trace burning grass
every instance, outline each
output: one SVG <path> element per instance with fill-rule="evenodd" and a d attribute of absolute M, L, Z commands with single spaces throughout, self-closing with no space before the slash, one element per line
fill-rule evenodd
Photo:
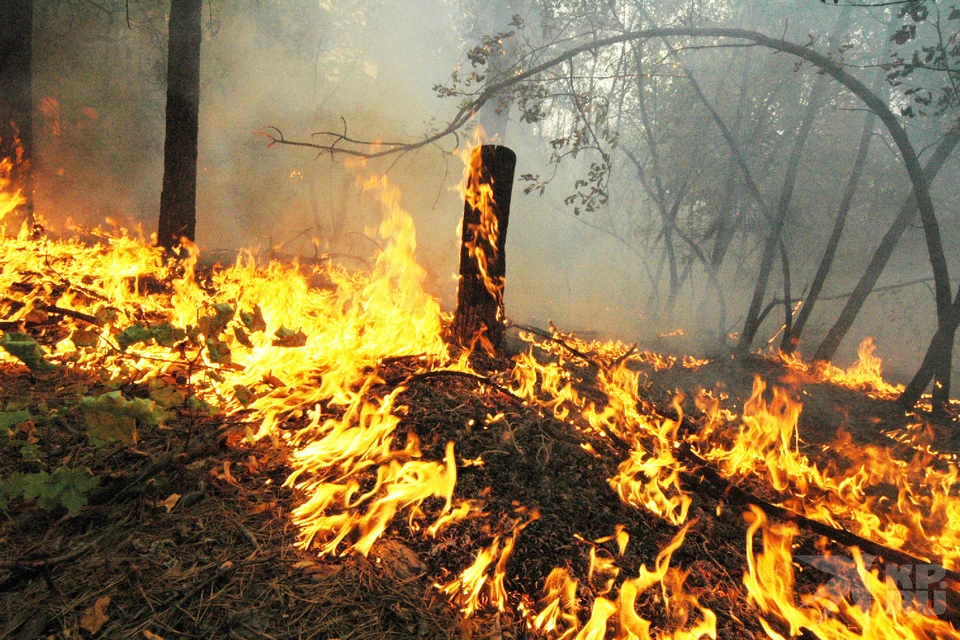
<path fill-rule="evenodd" d="M 758 367 L 786 378 L 789 387 L 768 389 L 759 377 L 750 394 L 696 389 L 720 364 L 690 357 L 669 358 L 616 343 L 587 342 L 559 332 L 520 331 L 511 360 L 455 353 L 443 341 L 447 319 L 423 288 L 412 224 L 387 180 L 375 176 L 365 185 L 384 205 L 379 252 L 370 271 L 261 262 L 246 253 L 233 265 L 198 268 L 195 247 L 181 263 L 170 262 L 137 237 L 101 234 L 89 242 L 3 238 L 0 278 L 4 382 L 1 411 L 9 434 L 4 452 L 7 551 L 4 605 L 9 613 L 7 633 L 73 637 L 98 599 L 110 596 L 109 618 L 92 632 L 114 637 L 214 636 L 579 638 L 830 637 L 955 637 L 953 603 L 929 598 L 953 592 L 960 554 L 960 508 L 954 463 L 915 427 L 900 429 L 897 441 L 861 447 L 843 434 L 814 448 L 801 438 L 797 376 L 880 390 L 879 368 L 866 361 L 869 381 L 765 361 Z M 847 529 L 868 541 L 911 554 L 944 579 L 904 600 L 888 564 L 886 580 L 856 553 L 777 523 L 731 499 L 735 490 L 757 505 L 778 504 L 823 525 Z M 809 560 L 795 572 L 797 550 L 809 558 L 852 557 L 857 570 L 850 590 L 826 596 L 829 571 Z M 52 489 L 58 468 L 96 479 L 97 488 Z M 660 396 L 655 386 L 680 379 L 685 393 Z M 95 588 L 80 575 L 103 574 Z M 362 603 L 373 603 L 373 615 L 359 612 Z"/>

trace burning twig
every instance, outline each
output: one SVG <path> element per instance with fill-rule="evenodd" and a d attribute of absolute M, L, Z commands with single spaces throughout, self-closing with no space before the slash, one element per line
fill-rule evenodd
<path fill-rule="evenodd" d="M 577 349 L 555 335 L 555 334 L 533 326 L 511 322 L 508 326 L 534 335 L 559 345 L 576 357 L 582 360 L 590 366 L 598 370 L 606 370 L 605 366 L 587 354 Z"/>

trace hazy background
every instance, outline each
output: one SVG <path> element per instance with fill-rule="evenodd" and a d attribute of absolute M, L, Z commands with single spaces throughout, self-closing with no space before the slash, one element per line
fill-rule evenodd
<path fill-rule="evenodd" d="M 608 23 L 591 22 L 591 4 L 515 1 L 508 6 L 452 0 L 372 1 L 224 0 L 204 3 L 197 242 L 208 252 L 251 246 L 313 256 L 314 249 L 367 256 L 374 246 L 361 235 L 379 220 L 380 204 L 356 187 L 356 171 L 345 167 L 344 158 L 269 143 L 258 131 L 273 125 L 291 139 L 308 140 L 313 132 L 348 128 L 356 138 L 412 141 L 445 123 L 457 109 L 457 99 L 438 99 L 433 86 L 448 82 L 454 68 L 472 69 L 464 54 L 491 30 L 491 15 L 525 15 L 524 41 L 609 28 Z M 37 209 L 56 226 L 100 224 L 109 219 L 155 231 L 162 174 L 167 2 L 60 2 L 36 0 L 35 55 Z M 560 327 L 654 345 L 659 334 L 683 327 L 696 350 L 716 348 L 717 339 L 696 337 L 716 328 L 718 293 L 696 265 L 668 314 L 650 284 L 663 255 L 652 205 L 625 156 L 613 150 L 608 205 L 577 216 L 564 200 L 597 155 L 584 152 L 553 167 L 550 142 L 571 116 L 558 101 L 549 117 L 535 124 L 520 122 L 516 107 L 511 113 L 505 142 L 519 153 L 518 173 L 554 177 L 542 196 L 522 194 L 523 182 L 515 187 L 508 239 L 507 312 L 512 319 L 544 326 L 550 318 Z M 811 281 L 855 153 L 864 114 L 853 97 L 833 84 L 805 152 L 785 234 L 791 251 L 794 297 Z M 462 169 L 452 137 L 399 159 L 371 163 L 368 170 L 389 170 L 417 224 L 421 261 L 431 274 L 430 287 L 449 310 L 455 298 L 458 224 L 463 208 L 455 191 Z M 879 129 L 824 297 L 849 292 L 909 190 L 905 172 L 889 137 Z M 768 200 L 775 201 L 794 119 L 816 74 L 786 56 L 757 50 L 748 69 L 752 115 L 766 113 L 752 167 Z M 822 49 L 840 9 L 810 0 L 645 3 L 666 24 L 696 23 L 748 27 Z M 935 327 L 932 288 L 919 285 L 871 296 L 835 362 L 849 364 L 862 337 L 873 335 L 893 377 L 911 376 Z M 667 162 L 694 163 L 695 192 L 683 222 L 693 231 L 728 167 L 722 139 L 704 109 L 664 107 L 659 116 Z M 683 51 L 682 58 L 727 118 L 739 96 L 740 70 L 725 49 Z M 759 243 L 746 234 L 721 272 L 729 331 L 739 331 L 754 284 Z M 854 13 L 843 37 L 852 69 L 886 57 L 887 37 L 878 37 L 892 15 L 876 10 Z M 952 274 L 957 272 L 958 162 L 950 159 L 932 188 Z M 892 284 L 931 275 L 922 232 L 917 225 L 906 233 L 879 284 Z M 840 310 L 843 301 L 820 302 L 800 352 L 811 352 Z M 934 144 L 945 128 L 942 119 L 922 118 L 906 122 L 918 150 Z M 679 72 L 671 80 L 668 65 L 655 68 L 659 90 L 682 106 Z M 637 123 L 623 119 L 620 144 L 644 151 Z M 775 331 L 784 314 L 777 308 L 763 327 L 758 346 Z M 767 297 L 782 295 L 778 268 Z M 866 67 L 855 73 L 869 85 L 873 71 Z M 747 116 L 742 126 L 746 133 L 759 120 Z M 592 90 L 600 94 L 609 86 L 601 79 Z"/>

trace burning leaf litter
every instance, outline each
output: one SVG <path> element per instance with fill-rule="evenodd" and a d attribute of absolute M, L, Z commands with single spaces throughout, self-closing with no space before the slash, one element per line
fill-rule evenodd
<path fill-rule="evenodd" d="M 468 617 L 475 616 L 545 638 L 715 638 L 741 618 L 730 611 L 731 599 L 748 597 L 761 613 L 742 633 L 786 637 L 804 630 L 826 637 L 960 637 L 937 613 L 890 597 L 891 581 L 872 573 L 856 551 L 857 577 L 872 599 L 861 601 L 797 592 L 792 572 L 794 530 L 751 512 L 742 580 L 728 573 L 722 587 L 705 585 L 687 554 L 681 568 L 672 564 L 685 548 L 692 527 L 721 527 L 711 505 L 682 481 L 703 461 L 727 480 L 753 488 L 796 513 L 953 570 L 960 567 L 960 499 L 956 494 L 957 467 L 920 450 L 908 461 L 879 446 L 856 446 L 843 435 L 815 455 L 806 451 L 796 425 L 803 406 L 780 387 L 769 392 L 759 377 L 741 413 L 730 411 L 722 395 L 700 392 L 691 418 L 681 395 L 663 412 L 642 395 L 646 372 L 669 370 L 679 361 L 614 342 L 586 342 L 560 332 L 519 334 L 529 345 L 504 370 L 503 363 L 477 371 L 466 356 L 453 357 L 443 338 L 448 319 L 423 288 L 424 272 L 416 263 L 413 223 L 386 177 L 373 176 L 364 185 L 383 204 L 379 254 L 369 274 L 339 267 L 263 264 L 243 253 L 233 266 L 198 270 L 198 251 L 188 243 L 184 263 L 169 262 L 137 236 L 96 232 L 89 241 L 4 238 L 0 284 L 5 366 L 22 363 L 38 375 L 59 375 L 60 368 L 91 372 L 111 391 L 79 401 L 92 439 L 136 443 L 137 426 L 161 427 L 167 415 L 224 415 L 246 426 L 245 447 L 267 442 L 290 455 L 285 483 L 301 500 L 290 516 L 299 529 L 298 546 L 324 557 L 371 557 L 384 537 L 407 536 L 413 558 L 443 554 L 452 565 L 428 564 L 436 589 Z M 869 344 L 856 371 L 812 370 L 797 359 L 786 363 L 804 374 L 889 396 Z M 550 504 L 552 473 L 582 478 L 596 493 L 558 496 L 560 504 Z M 547 475 L 516 495 L 499 495 L 500 473 L 518 483 L 535 481 L 516 474 L 531 467 Z M 445 411 L 429 385 L 446 379 L 460 402 Z M 186 508 L 187 497 L 171 492 L 159 503 L 172 513 Z M 638 541 L 661 518 L 670 534 Z M 694 372 L 710 362 L 684 356 L 680 366 Z M 214 476 L 239 488 L 227 462 Z M 714 560 L 706 576 L 737 571 Z M 558 546 L 541 548 L 541 536 L 550 531 Z M 765 552 L 754 553 L 754 535 L 761 531 Z M 580 515 L 568 506 L 586 498 L 602 506 L 580 504 Z M 261 545 L 247 529 L 242 537 Z M 23 415 L 7 406 L 2 415 Z"/>

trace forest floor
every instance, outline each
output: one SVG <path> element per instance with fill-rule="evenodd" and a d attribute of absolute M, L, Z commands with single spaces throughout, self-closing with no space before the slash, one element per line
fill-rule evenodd
<path fill-rule="evenodd" d="M 298 530 L 290 516 L 303 497 L 283 484 L 290 472 L 287 447 L 281 441 L 250 444 L 240 418 L 184 410 L 160 426 L 141 425 L 137 443 L 90 445 L 78 398 L 110 390 L 95 373 L 69 368 L 41 374 L 19 364 L 0 363 L 0 417 L 27 411 L 31 415 L 0 432 L 0 468 L 3 476 L 67 467 L 87 467 L 99 481 L 72 510 L 38 500 L 10 499 L 0 526 L 0 638 L 320 638 L 535 638 L 519 611 L 532 606 L 552 569 L 562 566 L 580 580 L 581 599 L 603 594 L 602 580 L 587 577 L 590 550 L 616 548 L 607 538 L 621 525 L 631 536 L 625 552 L 614 558 L 622 576 L 634 575 L 642 563 L 649 567 L 679 530 L 648 512 L 624 505 L 607 483 L 625 456 L 601 434 L 592 435 L 469 376 L 410 376 L 415 364 L 401 359 L 384 364 L 371 394 L 381 394 L 406 381 L 397 403 L 407 408 L 399 429 L 418 435 L 425 458 L 440 460 L 447 442 L 454 441 L 459 459 L 483 459 L 485 464 L 458 468 L 456 496 L 483 500 L 485 517 L 467 520 L 431 539 L 398 517 L 368 555 L 326 556 L 297 548 Z M 912 452 L 883 434 L 905 432 L 914 419 L 887 402 L 828 383 L 817 383 L 771 359 L 755 356 L 714 361 L 695 368 L 642 366 L 642 396 L 666 416 L 678 391 L 691 428 L 697 428 L 698 412 L 692 400 L 698 387 L 725 392 L 735 413 L 750 395 L 755 375 L 784 387 L 805 404 L 798 428 L 812 456 L 842 428 L 857 442 L 896 446 L 906 460 Z M 687 572 L 686 589 L 716 615 L 719 638 L 766 638 L 744 591 L 746 525 L 740 508 L 722 508 L 722 500 L 706 491 L 694 494 L 690 529 L 671 563 Z M 505 538 L 524 519 L 505 578 L 509 606 L 464 617 L 454 601 L 437 588 L 455 578 L 494 537 Z M 640 595 L 636 608 L 657 628 L 677 628 L 656 589 Z M 591 367 L 571 363 L 582 395 L 601 406 L 604 398 L 591 384 Z M 960 451 L 957 425 L 935 425 L 939 450 Z M 146 397 L 149 391 L 134 384 L 122 389 L 127 397 Z M 817 536 L 802 535 L 797 549 L 812 549 Z M 805 572 L 797 580 L 816 587 L 817 572 Z M 487 362 L 488 372 L 509 366 L 507 362 Z M 754 487 L 774 500 L 775 492 Z"/>

